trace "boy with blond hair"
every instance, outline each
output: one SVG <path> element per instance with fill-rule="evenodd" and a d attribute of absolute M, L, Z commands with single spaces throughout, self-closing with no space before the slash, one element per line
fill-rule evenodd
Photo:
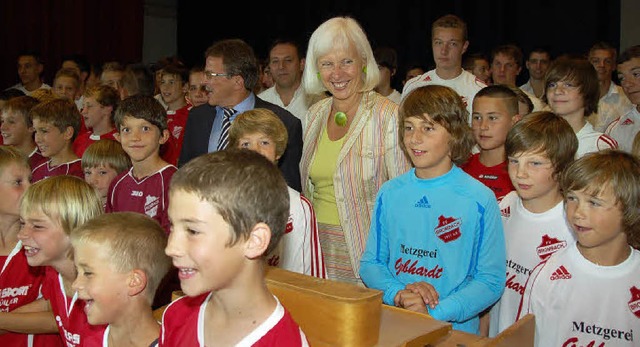
<path fill-rule="evenodd" d="M 637 333 L 640 329 L 640 250 L 640 162 L 637 157 L 619 150 L 605 150 L 585 155 L 574 162 L 562 173 L 560 184 L 564 197 L 567 219 L 577 240 L 555 253 L 535 268 L 527 283 L 519 314 L 519 318 L 529 313 L 535 315 L 535 346 L 638 346 Z"/>
<path fill-rule="evenodd" d="M 74 69 L 70 68 L 60 68 L 56 73 L 53 84 L 52 89 L 54 96 L 61 98 L 65 98 L 75 103 L 77 98 L 79 97 L 80 85 L 81 84 L 80 77 Z"/>
<path fill-rule="evenodd" d="M 86 302 L 85 311 L 89 323 L 93 325 L 108 324 L 102 339 L 103 346 L 111 345 L 116 346 L 139 345 L 152 346 L 157 344 L 160 327 L 153 314 L 151 307 L 155 292 L 170 266 L 170 259 L 162 252 L 166 246 L 167 239 L 163 229 L 157 222 L 147 216 L 131 212 L 119 212 L 99 216 L 89 221 L 73 231 L 71 235 L 71 242 L 74 249 L 74 260 L 78 275 L 72 286 L 78 292 L 78 298 Z"/>
<path fill-rule="evenodd" d="M 290 212 L 285 233 L 277 248 L 267 256 L 267 263 L 272 266 L 278 266 L 287 270 L 322 278 L 326 278 L 326 272 L 319 240 L 317 223 L 311 202 L 289 186 Z M 232 124 L 229 134 L 229 146 L 233 148 L 244 148 L 258 152 L 277 165 L 277 161 L 281 158 L 286 148 L 288 135 L 285 127 L 281 120 L 271 110 L 259 108 L 240 113 Z"/>
<path fill-rule="evenodd" d="M 289 196 L 286 182 L 276 165 L 260 154 L 249 150 L 231 148 L 197 157 L 181 168 L 172 179 L 170 213 L 172 229 L 166 251 L 178 270 L 182 291 L 187 295 L 171 303 L 163 314 L 160 346 L 223 345 L 240 345 L 309 346 L 305 335 L 279 301 L 268 289 L 265 282 L 265 256 L 275 248 L 285 230 L 289 212 Z"/>
<path fill-rule="evenodd" d="M 493 85 L 482 89 L 476 95 L 473 102 L 472 125 L 473 134 L 480 151 L 472 156 L 462 167 L 464 171 L 493 190 L 498 202 L 513 189 L 507 170 L 507 165 L 504 145 L 507 134 L 513 125 L 520 119 L 517 96 L 509 87 L 502 85 Z"/>
<path fill-rule="evenodd" d="M 535 112 L 526 116 L 513 126 L 506 139 L 505 146 L 508 159 L 508 172 L 515 191 L 506 195 L 500 204 L 506 247 L 507 279 L 503 295 L 490 312 L 490 323 L 489 335 L 494 336 L 515 323 L 520 302 L 529 275 L 538 263 L 546 259 L 555 252 L 571 244 L 575 240 L 565 219 L 562 195 L 558 181 L 560 175 L 573 160 L 578 146 L 576 137 L 567 121 L 550 112 Z"/>
<path fill-rule="evenodd" d="M 28 96 L 21 96 L 10 99 L 6 102 L 0 111 L 0 131 L 5 145 L 15 146 L 20 152 L 29 157 L 29 163 L 32 169 L 48 160 L 40 154 L 36 145 L 34 138 L 34 129 L 30 114 L 31 109 L 39 103 L 38 99 Z"/>
<path fill-rule="evenodd" d="M 121 102 L 115 114 L 115 124 L 119 132 L 118 137 L 123 149 L 131 159 L 132 168 L 116 177 L 109 188 L 105 212 L 131 211 L 145 214 L 159 222 L 168 234 L 170 228 L 167 214 L 169 181 L 178 168 L 169 164 L 160 157 L 160 146 L 166 142 L 170 135 L 167 129 L 166 111 L 152 96 L 135 95 L 127 98 Z"/>
<path fill-rule="evenodd" d="M 123 149 L 120 143 L 114 140 L 107 139 L 103 139 L 95 142 L 88 147 L 84 153 L 82 159 L 82 167 L 84 174 L 84 178 L 98 193 L 104 205 L 106 206 L 106 200 L 111 182 L 119 175 L 131 168 L 131 161 L 129 157 Z"/>
<path fill-rule="evenodd" d="M 80 115 L 76 106 L 71 100 L 58 98 L 40 103 L 31 109 L 31 116 L 35 132 L 35 141 L 42 155 L 49 160 L 35 167 L 32 172 L 32 182 L 36 182 L 45 178 L 58 175 L 70 175 L 83 178 L 80 158 L 73 152 L 72 145 L 80 129 Z"/>

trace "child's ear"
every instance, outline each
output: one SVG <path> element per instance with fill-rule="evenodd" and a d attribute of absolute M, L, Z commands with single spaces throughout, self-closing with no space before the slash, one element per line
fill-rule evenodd
<path fill-rule="evenodd" d="M 244 252 L 246 257 L 250 259 L 255 259 L 261 257 L 266 251 L 270 243 L 271 237 L 271 231 L 269 226 L 265 223 L 262 222 L 255 225 L 252 230 L 247 241 L 245 243 L 245 247 Z"/>
<path fill-rule="evenodd" d="M 73 138 L 74 132 L 74 128 L 71 126 L 67 126 L 63 134 L 63 135 L 66 140 L 70 140 Z"/>
<path fill-rule="evenodd" d="M 145 290 L 148 282 L 146 273 L 140 269 L 135 269 L 130 272 L 128 280 L 128 296 L 135 296 L 139 294 Z"/>
<path fill-rule="evenodd" d="M 170 134 L 170 133 L 168 129 L 166 129 L 162 131 L 161 136 L 159 140 L 159 142 L 161 145 L 167 142 L 169 138 Z"/>
<path fill-rule="evenodd" d="M 114 135 L 114 139 L 119 142 L 121 142 L 120 132 L 118 131 L 117 131 L 112 135 Z"/>

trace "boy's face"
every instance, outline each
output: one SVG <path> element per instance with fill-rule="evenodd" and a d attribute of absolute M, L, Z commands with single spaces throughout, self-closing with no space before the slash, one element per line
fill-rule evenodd
<path fill-rule="evenodd" d="M 518 153 L 508 157 L 508 173 L 512 183 L 525 206 L 544 206 L 544 210 L 555 206 L 561 199 L 558 183 L 553 176 L 554 167 L 547 155 L 539 151 L 534 152 L 529 151 L 522 153 Z"/>
<path fill-rule="evenodd" d="M 173 265 L 177 267 L 182 291 L 189 296 L 195 296 L 203 293 L 232 287 L 236 278 L 244 266 L 246 241 L 241 239 L 233 246 L 226 245 L 230 237 L 231 227 L 211 204 L 194 194 L 179 190 L 172 190 L 170 194 L 170 202 L 168 212 L 172 227 L 165 253 L 173 259 Z"/>
<path fill-rule="evenodd" d="M 95 189 L 103 200 L 107 197 L 108 188 L 111 182 L 118 174 L 116 170 L 107 165 L 102 164 L 95 167 L 87 168 L 84 169 L 84 177 L 85 181 Z"/>
<path fill-rule="evenodd" d="M 589 55 L 589 60 L 596 70 L 599 81 L 610 81 L 612 74 L 616 67 L 614 56 L 614 52 L 610 50 L 606 49 L 599 49 L 592 51 Z"/>
<path fill-rule="evenodd" d="M 508 133 L 515 121 L 514 115 L 511 115 L 505 104 L 505 99 L 485 96 L 474 98 L 473 102 L 472 125 L 473 134 L 476 141 L 482 150 L 486 151 L 500 148 L 504 148 L 504 144 Z"/>
<path fill-rule="evenodd" d="M 610 186 L 602 190 L 600 194 L 594 195 L 588 193 L 585 189 L 578 191 L 570 191 L 566 194 L 565 203 L 567 218 L 572 227 L 577 239 L 578 245 L 585 249 L 613 250 L 627 245 L 627 236 L 623 229 L 622 222 L 623 217 L 622 212 L 621 205 L 616 203 L 616 199 Z"/>
<path fill-rule="evenodd" d="M 462 56 L 468 47 L 468 41 L 464 41 L 462 29 L 456 28 L 435 27 L 433 31 L 432 38 L 432 48 L 434 60 L 438 68 L 449 69 L 453 69 L 461 67 Z"/>
<path fill-rule="evenodd" d="M 77 277 L 72 286 L 78 293 L 78 298 L 85 301 L 85 312 L 89 323 L 93 325 L 115 323 L 122 317 L 124 310 L 129 303 L 128 283 L 131 281 L 129 273 L 121 273 L 115 269 L 104 245 L 98 245 L 91 242 L 77 245 L 74 249 L 74 261 L 77 271 Z"/>
<path fill-rule="evenodd" d="M 160 90 L 161 96 L 163 100 L 166 104 L 171 105 L 175 103 L 180 103 L 185 102 L 186 85 L 182 81 L 179 76 L 170 74 L 163 74 L 160 83 Z"/>
<path fill-rule="evenodd" d="M 63 151 L 70 143 L 73 133 L 73 128 L 68 126 L 66 131 L 62 132 L 54 125 L 40 120 L 39 118 L 34 118 L 33 123 L 35 130 L 35 141 L 42 155 L 49 158 L 53 157 Z"/>
<path fill-rule="evenodd" d="M 121 85 L 121 81 L 123 77 L 123 72 L 121 71 L 112 70 L 108 71 L 103 71 L 100 80 L 102 84 L 107 85 L 117 90 L 120 90 Z"/>
<path fill-rule="evenodd" d="M 81 111 L 82 116 L 84 120 L 85 126 L 88 128 L 92 128 L 98 125 L 102 125 L 106 122 L 109 126 L 111 121 L 110 121 L 112 106 L 106 107 L 102 105 L 93 97 L 85 97 L 83 101 L 83 107 Z"/>
<path fill-rule="evenodd" d="M 33 142 L 32 138 L 34 130 L 33 127 L 29 128 L 25 122 L 25 117 L 18 113 L 12 110 L 5 110 L 0 117 L 0 131 L 5 145 L 11 145 L 18 146 L 27 143 Z"/>
<path fill-rule="evenodd" d="M 21 197 L 30 185 L 31 170 L 27 167 L 14 162 L 11 162 L 0 170 L 0 196 L 2 197 L 0 200 L 0 215 L 19 217 L 19 206 Z"/>
<path fill-rule="evenodd" d="M 483 59 L 477 59 L 474 61 L 474 65 L 472 71 L 471 71 L 473 75 L 474 75 L 483 82 L 488 84 L 489 81 L 491 76 L 491 70 L 488 61 L 487 61 Z"/>
<path fill-rule="evenodd" d="M 124 150 L 129 156 L 133 162 L 141 162 L 145 160 L 159 155 L 159 147 L 167 141 L 168 137 L 168 131 L 160 132 L 159 128 L 146 120 L 127 116 L 123 120 L 119 132 L 120 141 Z"/>
<path fill-rule="evenodd" d="M 628 97 L 632 104 L 636 105 L 636 107 L 640 107 L 640 57 L 635 57 L 617 66 L 617 70 L 618 78 L 624 91 L 626 96 Z"/>
<path fill-rule="evenodd" d="M 566 117 L 564 116 L 580 115 L 584 116 L 584 100 L 578 87 L 573 81 L 561 80 L 563 81 L 549 82 L 546 87 L 546 94 L 549 105 L 553 112 L 560 116 Z"/>
<path fill-rule="evenodd" d="M 492 74 L 492 79 L 494 84 L 504 84 L 510 86 L 516 86 L 516 79 L 521 70 L 521 68 L 517 63 L 513 57 L 500 53 L 498 53 L 494 58 L 492 62 L 491 70 Z"/>
<path fill-rule="evenodd" d="M 550 65 L 550 57 L 546 53 L 536 52 L 532 52 L 529 57 L 525 64 L 529 72 L 531 78 L 536 80 L 540 80 L 544 79 L 544 77 Z"/>
<path fill-rule="evenodd" d="M 189 87 L 188 96 L 189 100 L 194 107 L 207 103 L 208 98 L 207 95 L 205 79 L 204 72 L 196 72 L 190 74 L 189 81 Z"/>
<path fill-rule="evenodd" d="M 72 101 L 75 101 L 78 91 L 78 87 L 75 80 L 73 78 L 65 76 L 59 76 L 55 81 L 52 90 L 54 95 L 57 97 L 65 98 Z"/>
<path fill-rule="evenodd" d="M 252 133 L 244 134 L 239 138 L 238 143 L 238 148 L 245 148 L 261 154 L 269 160 L 275 163 L 280 157 L 276 155 L 276 145 L 272 138 L 261 132 Z"/>
<path fill-rule="evenodd" d="M 403 82 L 403 84 L 415 77 L 422 75 L 425 72 L 421 69 L 419 68 L 414 68 L 412 69 L 411 69 L 406 72 L 405 79 Z"/>
<path fill-rule="evenodd" d="M 426 119 L 415 117 L 408 117 L 404 122 L 404 144 L 407 152 L 415 168 L 417 177 L 422 178 L 432 178 L 440 176 L 444 174 L 450 170 L 452 166 L 450 144 L 451 136 L 447 130 L 441 125 L 435 122 L 425 113 Z"/>
<path fill-rule="evenodd" d="M 22 242 L 29 266 L 53 266 L 65 264 L 68 260 L 67 254 L 71 247 L 69 236 L 64 231 L 58 220 L 54 220 L 44 214 L 41 210 L 36 209 L 27 213 L 20 213 L 21 221 L 24 223 L 18 234 L 18 239 Z"/>

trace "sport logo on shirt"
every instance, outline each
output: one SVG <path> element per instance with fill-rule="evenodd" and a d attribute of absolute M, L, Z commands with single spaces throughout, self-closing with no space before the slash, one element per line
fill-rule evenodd
<path fill-rule="evenodd" d="M 159 203 L 159 198 L 155 196 L 146 196 L 145 207 L 144 205 L 145 214 L 149 216 L 150 217 L 155 217 L 157 214 Z"/>
<path fill-rule="evenodd" d="M 438 225 L 434 230 L 437 237 L 446 243 L 453 241 L 457 239 L 461 236 L 460 228 L 461 222 L 460 218 L 457 219 L 453 217 L 445 217 L 442 215 L 438 218 L 439 222 Z"/>
<path fill-rule="evenodd" d="M 501 214 L 502 217 L 509 218 L 510 216 L 510 206 L 508 206 L 505 208 L 500 210 Z"/>
<path fill-rule="evenodd" d="M 631 298 L 631 299 L 628 304 L 629 308 L 634 315 L 639 318 L 640 318 L 640 290 L 636 287 L 634 286 L 630 288 Z"/>
<path fill-rule="evenodd" d="M 562 279 L 570 279 L 572 276 L 568 271 L 563 265 L 559 266 L 550 277 L 551 282 L 552 281 Z"/>

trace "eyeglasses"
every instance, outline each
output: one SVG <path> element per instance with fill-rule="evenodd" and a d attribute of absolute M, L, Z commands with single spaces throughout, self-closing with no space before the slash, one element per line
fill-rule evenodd
<path fill-rule="evenodd" d="M 227 73 L 216 73 L 208 71 L 204 71 L 205 78 L 208 80 L 212 80 L 215 77 L 230 77 L 234 75 Z"/>

